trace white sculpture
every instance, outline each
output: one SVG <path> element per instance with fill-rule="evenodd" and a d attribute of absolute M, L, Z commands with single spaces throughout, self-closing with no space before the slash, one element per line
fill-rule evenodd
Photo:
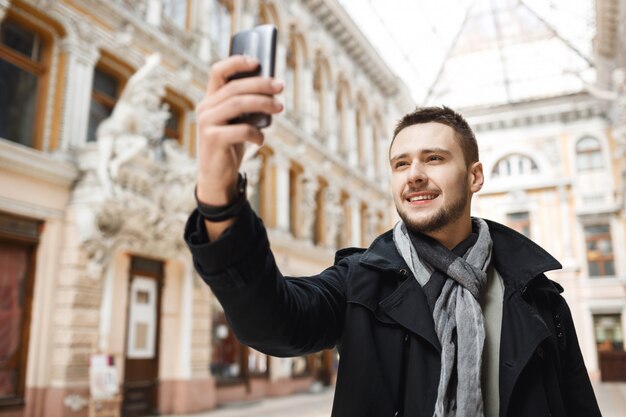
<path fill-rule="evenodd" d="M 163 82 L 158 75 L 158 71 L 160 60 L 160 54 L 153 54 L 147 58 L 145 65 L 130 78 L 115 107 L 110 117 L 101 123 L 96 132 L 99 151 L 98 177 L 104 189 L 106 194 L 110 196 L 114 194 L 114 183 L 118 178 L 121 167 L 138 156 L 146 153 L 149 145 L 162 138 L 166 121 L 170 116 L 167 104 L 160 104 L 165 93 Z"/>
<path fill-rule="evenodd" d="M 162 140 L 164 127 L 169 114 L 162 100 L 164 93 L 164 81 L 159 74 L 160 57 L 156 54 L 149 57 L 145 65 L 132 76 L 114 109 L 112 115 L 101 124 L 97 131 L 98 147 L 97 164 L 87 151 L 78 162 L 84 172 L 74 191 L 74 218 L 79 231 L 80 243 L 87 256 L 86 272 L 89 277 L 97 279 L 102 276 L 104 269 L 116 251 L 124 250 L 166 258 L 187 257 L 182 232 L 187 217 L 194 207 L 193 190 L 195 183 L 196 163 L 179 144 L 176 140 Z"/>

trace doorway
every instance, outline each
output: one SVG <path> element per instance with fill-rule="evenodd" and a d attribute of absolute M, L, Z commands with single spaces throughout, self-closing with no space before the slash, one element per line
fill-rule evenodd
<path fill-rule="evenodd" d="M 159 414 L 158 405 L 159 359 L 159 344 L 161 299 L 164 271 L 164 265 L 162 261 L 136 257 L 132 257 L 131 262 L 129 281 L 126 347 L 124 373 L 122 413 L 122 417 L 140 417 Z"/>

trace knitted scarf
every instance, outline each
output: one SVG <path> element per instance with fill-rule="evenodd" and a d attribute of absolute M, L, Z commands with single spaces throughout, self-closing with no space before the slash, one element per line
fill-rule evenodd
<path fill-rule="evenodd" d="M 472 218 L 473 234 L 451 251 L 433 239 L 425 235 L 408 231 L 404 223 L 400 221 L 394 226 L 393 237 L 397 248 L 418 281 L 422 284 L 433 316 L 436 333 L 441 345 L 441 370 L 434 417 L 483 417 L 483 404 L 481 386 L 481 370 L 482 354 L 485 337 L 484 320 L 479 300 L 479 295 L 487 280 L 487 269 L 490 263 L 492 242 L 487 224 L 483 219 Z M 420 260 L 433 269 L 430 279 Z"/>

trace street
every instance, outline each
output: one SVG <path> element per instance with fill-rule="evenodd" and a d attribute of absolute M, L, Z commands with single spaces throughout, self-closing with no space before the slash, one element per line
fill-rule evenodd
<path fill-rule="evenodd" d="M 330 417 L 333 394 L 332 388 L 318 393 L 307 393 L 297 394 L 285 397 L 266 399 L 250 403 L 234 404 L 222 407 L 213 411 L 192 415 L 196 417 Z M 626 417 L 626 383 L 594 383 L 594 388 L 599 402 L 603 417 Z M 161 417 L 183 417 L 178 415 Z"/>

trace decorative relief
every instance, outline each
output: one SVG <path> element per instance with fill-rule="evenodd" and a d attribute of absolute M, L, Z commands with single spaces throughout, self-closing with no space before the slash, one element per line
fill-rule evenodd
<path fill-rule="evenodd" d="M 247 181 L 247 195 L 249 200 L 252 202 L 254 195 L 257 191 L 261 175 L 261 170 L 263 165 L 263 161 L 260 155 L 258 153 L 252 157 L 247 159 L 243 162 L 241 171 L 246 173 Z"/>
<path fill-rule="evenodd" d="M 121 248 L 162 257 L 179 257 L 186 252 L 182 232 L 188 215 L 194 208 L 193 189 L 195 182 L 196 164 L 179 146 L 175 140 L 162 140 L 165 123 L 169 115 L 168 108 L 160 103 L 165 91 L 159 65 L 161 57 L 154 55 L 148 58 L 145 65 L 132 76 L 109 118 L 102 122 L 97 131 L 98 146 L 96 155 L 87 151 L 80 156 L 78 163 L 82 170 L 81 178 L 74 190 L 75 214 L 82 248 L 86 251 L 88 260 L 87 273 L 92 278 L 100 278 L 114 251 Z"/>

